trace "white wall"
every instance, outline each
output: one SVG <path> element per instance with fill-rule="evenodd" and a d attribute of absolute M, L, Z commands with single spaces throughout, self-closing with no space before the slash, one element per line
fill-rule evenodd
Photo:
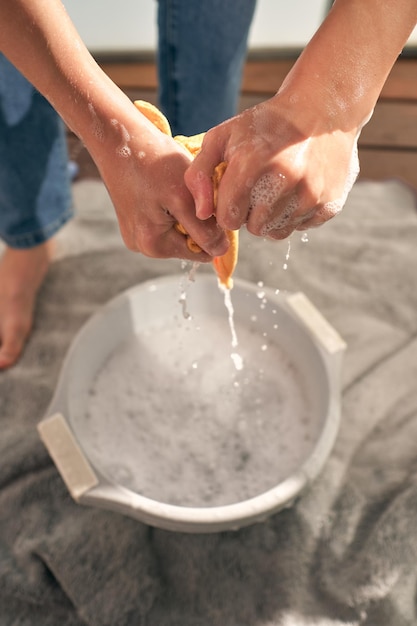
<path fill-rule="evenodd" d="M 154 51 L 156 43 L 156 0 L 92 0 L 63 0 L 84 41 L 92 52 L 121 52 Z M 323 19 L 328 2 L 324 0 L 258 0 L 254 21 L 251 29 L 250 48 L 301 47 L 308 41 Z M 417 46 L 417 27 L 410 41 Z"/>
<path fill-rule="evenodd" d="M 108 52 L 132 52 L 140 50 L 154 50 L 156 39 L 155 16 L 156 0 L 63 0 L 64 3 L 82 38 L 91 51 Z"/>

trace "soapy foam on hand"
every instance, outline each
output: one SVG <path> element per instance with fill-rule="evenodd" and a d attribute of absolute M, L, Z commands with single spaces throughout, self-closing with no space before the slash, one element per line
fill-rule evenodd
<path fill-rule="evenodd" d="M 285 184 L 286 179 L 284 175 L 280 174 L 266 174 L 261 176 L 253 186 L 251 190 L 250 199 L 250 206 L 254 208 L 258 205 L 261 205 L 272 209 L 275 203 L 280 197 Z"/>
<path fill-rule="evenodd" d="M 120 129 L 122 136 L 122 141 L 120 145 L 117 149 L 117 154 L 124 158 L 131 156 L 131 150 L 128 144 L 130 140 L 130 136 L 126 128 L 115 119 L 111 119 L 111 124 L 118 129 Z"/>

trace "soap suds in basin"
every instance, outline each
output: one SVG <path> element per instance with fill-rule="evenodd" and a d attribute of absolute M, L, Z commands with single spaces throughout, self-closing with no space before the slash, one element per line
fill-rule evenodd
<path fill-rule="evenodd" d="M 93 464 L 110 480 L 152 499 L 182 506 L 217 506 L 238 502 L 257 495 L 275 486 L 297 469 L 313 449 L 321 426 L 309 413 L 308 399 L 300 379 L 288 357 L 276 343 L 258 331 L 256 323 L 249 325 L 238 324 L 239 350 L 246 367 L 238 371 L 230 357 L 230 330 L 223 317 L 198 315 L 193 321 L 178 315 L 169 327 L 158 325 L 149 328 L 118 347 L 98 372 L 89 393 L 87 412 L 83 421 L 82 446 Z"/>

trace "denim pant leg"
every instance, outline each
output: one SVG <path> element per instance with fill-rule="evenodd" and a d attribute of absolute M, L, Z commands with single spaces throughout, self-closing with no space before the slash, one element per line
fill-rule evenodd
<path fill-rule="evenodd" d="M 8 246 L 16 248 L 28 248 L 46 241 L 72 216 L 71 189 L 67 165 L 68 161 L 65 131 L 62 121 L 52 107 L 14 67 L 4 56 L 0 55 L 0 236 Z"/>
<path fill-rule="evenodd" d="M 174 134 L 190 135 L 205 131 L 237 113 L 243 65 L 246 58 L 248 36 L 257 0 L 158 0 L 158 47 L 159 105 L 169 120 Z"/>

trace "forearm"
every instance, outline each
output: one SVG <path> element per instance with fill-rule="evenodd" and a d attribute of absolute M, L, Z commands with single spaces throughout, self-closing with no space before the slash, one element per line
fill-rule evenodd
<path fill-rule="evenodd" d="M 312 117 L 318 113 L 323 121 L 323 107 L 326 111 L 330 132 L 334 128 L 347 131 L 359 129 L 371 114 L 388 75 L 417 21 L 417 0 L 336 0 L 331 11 L 294 66 L 280 89 L 280 96 L 287 94 L 293 103 L 298 97 L 311 109 Z"/>
<path fill-rule="evenodd" d="M 87 145 L 91 152 L 99 151 L 105 132 L 107 141 L 114 141 L 115 145 L 121 142 L 125 115 L 126 120 L 133 116 L 140 123 L 144 123 L 128 99 L 101 70 L 85 47 L 64 8 L 60 0 L 3 0 L 0 4 L 0 21 L 3 25 L 0 34 L 0 47 L 3 52 L 41 93 L 50 101 L 66 122 Z M 113 108 L 117 113 L 118 124 L 111 126 Z"/>

